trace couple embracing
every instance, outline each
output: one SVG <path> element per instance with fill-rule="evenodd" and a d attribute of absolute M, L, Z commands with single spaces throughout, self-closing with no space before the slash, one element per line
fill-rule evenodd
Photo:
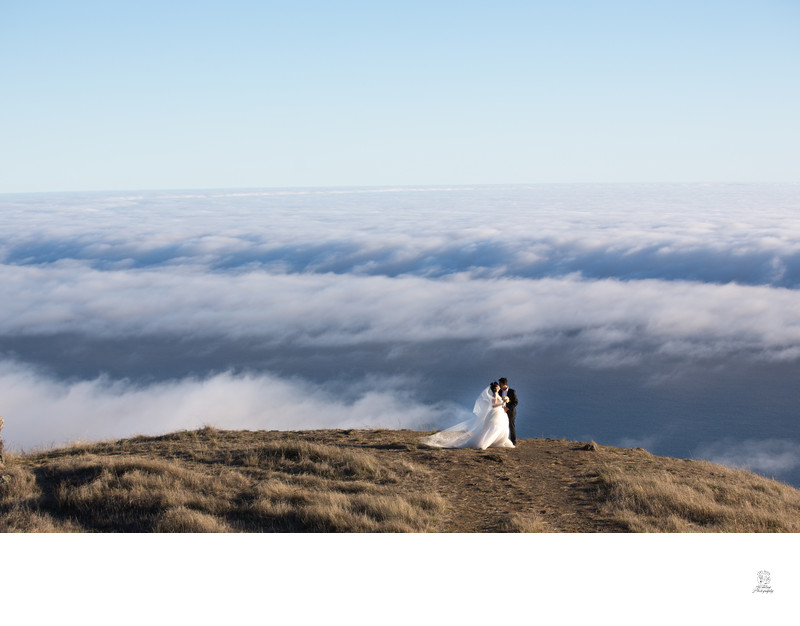
<path fill-rule="evenodd" d="M 489 447 L 514 448 L 516 441 L 515 425 L 516 409 L 518 402 L 515 390 L 509 388 L 507 378 L 501 378 L 496 382 L 492 382 L 481 394 L 476 401 L 473 410 L 475 417 L 471 420 L 457 424 L 445 430 L 423 438 L 421 442 L 431 446 L 447 448 L 466 448 L 485 449 Z"/>

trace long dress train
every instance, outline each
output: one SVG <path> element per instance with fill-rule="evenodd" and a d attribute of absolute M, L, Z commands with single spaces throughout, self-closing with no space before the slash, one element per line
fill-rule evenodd
<path fill-rule="evenodd" d="M 434 447 L 453 448 L 466 448 L 485 449 L 489 447 L 515 448 L 514 444 L 509 440 L 509 423 L 508 418 L 503 408 L 503 402 L 499 395 L 494 393 L 487 387 L 477 399 L 472 412 L 476 416 L 472 420 L 459 423 L 447 429 L 426 437 L 421 438 L 421 442 Z"/>

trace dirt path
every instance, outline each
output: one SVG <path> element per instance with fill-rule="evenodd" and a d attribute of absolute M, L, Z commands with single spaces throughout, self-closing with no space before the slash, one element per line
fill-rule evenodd
<path fill-rule="evenodd" d="M 490 532 L 503 530 L 511 515 L 519 513 L 543 522 L 548 530 L 555 532 L 620 532 L 620 527 L 601 513 L 595 496 L 592 480 L 603 463 L 613 460 L 619 461 L 619 453 L 602 450 L 584 451 L 582 443 L 563 440 L 541 439 L 519 440 L 516 449 L 460 450 L 438 449 L 417 446 L 420 433 L 412 431 L 360 431 L 354 430 L 339 438 L 336 444 L 358 447 L 380 455 L 405 458 L 429 470 L 419 480 L 418 488 L 434 488 L 449 504 L 441 528 L 441 532 Z"/>
<path fill-rule="evenodd" d="M 507 520 L 516 512 L 542 520 L 552 532 L 592 532 L 617 530 L 616 526 L 600 514 L 592 494 L 591 471 L 597 464 L 602 453 L 583 450 L 574 442 L 543 440 L 520 440 L 515 450 L 439 450 L 427 453 L 438 492 L 449 500 L 451 507 L 445 520 L 445 529 L 449 532 L 489 532 L 502 530 Z"/>

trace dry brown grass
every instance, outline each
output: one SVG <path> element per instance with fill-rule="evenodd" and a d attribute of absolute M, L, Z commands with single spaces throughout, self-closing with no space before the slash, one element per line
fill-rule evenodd
<path fill-rule="evenodd" d="M 517 448 L 505 451 L 445 450 L 416 445 L 422 433 L 410 431 L 363 430 L 277 431 L 223 431 L 207 428 L 159 436 L 82 444 L 28 454 L 8 455 L 0 473 L 0 532 L 526 532 L 800 532 L 800 492 L 790 486 L 746 472 L 709 463 L 655 456 L 639 449 L 614 448 L 564 440 L 521 440 Z"/>
<path fill-rule="evenodd" d="M 16 457 L 4 469 L 5 478 L 0 485 L 0 531 L 36 532 L 111 531 L 156 532 L 215 532 L 258 531 L 323 532 L 415 532 L 432 530 L 445 506 L 438 494 L 416 494 L 412 480 L 421 469 L 405 461 L 389 462 L 368 453 L 293 439 L 290 433 L 276 441 L 250 433 L 225 433 L 210 428 L 153 438 L 138 438 L 78 446 Z"/>
<path fill-rule="evenodd" d="M 553 532 L 550 526 L 545 522 L 532 513 L 521 512 L 517 512 L 510 515 L 505 521 L 501 528 L 504 532 L 517 533 L 544 533 Z"/>
<path fill-rule="evenodd" d="M 662 457 L 651 457 L 658 462 L 642 465 L 606 465 L 597 478 L 600 496 L 605 500 L 606 511 L 631 532 L 716 532 L 739 533 L 764 532 L 800 532 L 800 492 L 790 486 L 741 470 L 737 470 L 702 461 L 681 460 Z"/>

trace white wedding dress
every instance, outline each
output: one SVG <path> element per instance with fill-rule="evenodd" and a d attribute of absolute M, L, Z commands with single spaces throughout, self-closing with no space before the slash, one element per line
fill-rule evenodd
<path fill-rule="evenodd" d="M 473 409 L 474 419 L 457 424 L 447 429 L 421 439 L 422 443 L 432 446 L 446 448 L 464 448 L 485 449 L 489 447 L 515 448 L 514 444 L 509 439 L 509 423 L 508 418 L 503 408 L 503 401 L 499 394 L 493 393 L 488 386 L 478 398 Z"/>

